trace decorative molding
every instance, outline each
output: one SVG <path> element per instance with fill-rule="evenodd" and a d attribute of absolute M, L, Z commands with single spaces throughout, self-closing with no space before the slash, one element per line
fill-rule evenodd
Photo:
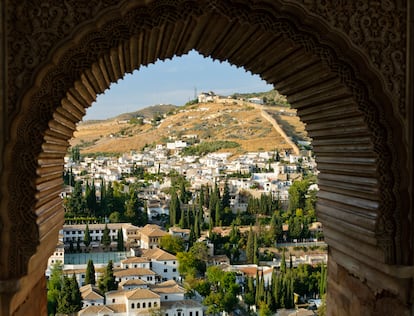
<path fill-rule="evenodd" d="M 407 52 L 406 48 L 407 0 L 396 1 L 386 0 L 350 1 L 352 0 L 338 1 L 306 0 L 287 0 L 287 2 L 299 2 L 312 13 L 322 18 L 334 29 L 347 35 L 349 40 L 357 47 L 363 51 L 377 71 L 382 74 L 384 80 L 384 84 L 393 103 L 398 106 L 400 115 L 405 118 L 407 113 L 405 97 L 406 61 L 405 57 Z"/>

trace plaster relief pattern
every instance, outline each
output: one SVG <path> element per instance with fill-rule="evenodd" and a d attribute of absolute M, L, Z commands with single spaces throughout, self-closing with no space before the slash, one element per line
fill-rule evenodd
<path fill-rule="evenodd" d="M 384 79 L 384 84 L 393 100 L 394 104 L 398 106 L 401 116 L 406 117 L 405 98 L 405 84 L 406 64 L 405 60 L 406 52 L 406 35 L 407 14 L 406 10 L 407 4 L 407 0 L 399 0 L 395 1 L 387 0 L 374 0 L 362 1 L 346 0 L 336 1 L 314 0 L 304 0 L 296 1 L 288 0 L 288 2 L 299 2 L 311 12 L 323 18 L 334 28 L 348 35 L 349 40 L 360 49 L 365 52 L 373 66 L 381 73 Z"/>

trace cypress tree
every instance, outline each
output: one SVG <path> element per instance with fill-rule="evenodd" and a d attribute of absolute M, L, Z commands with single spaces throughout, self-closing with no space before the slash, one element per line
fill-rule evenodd
<path fill-rule="evenodd" d="M 101 292 L 104 294 L 109 291 L 116 290 L 118 286 L 113 273 L 113 264 L 112 260 L 110 260 L 107 266 L 104 274 L 100 280 L 98 285 Z"/>
<path fill-rule="evenodd" d="M 95 273 L 94 265 L 92 260 L 90 259 L 89 258 L 87 265 L 85 279 L 85 284 L 90 284 L 94 285 L 96 284 Z"/>
<path fill-rule="evenodd" d="M 224 185 L 223 196 L 221 202 L 221 207 L 223 210 L 227 207 L 230 207 L 230 191 L 228 183 L 228 182 L 227 178 Z"/>
<path fill-rule="evenodd" d="M 61 262 L 58 262 L 53 264 L 51 270 L 51 274 L 48 280 L 47 285 L 48 290 L 47 295 L 48 315 L 53 315 L 56 313 L 58 302 L 60 295 L 62 284 L 62 278 L 63 274 L 62 270 L 62 266 Z"/>
<path fill-rule="evenodd" d="M 215 226 L 220 226 L 221 216 L 221 211 L 220 204 L 219 200 L 216 201 L 215 210 Z"/>
<path fill-rule="evenodd" d="M 78 284 L 75 275 L 70 278 L 65 276 L 63 278 L 63 284 L 60 293 L 57 308 L 57 313 L 66 314 L 70 314 L 78 312 L 82 307 L 82 299 Z"/>
<path fill-rule="evenodd" d="M 104 180 L 104 179 L 101 180 L 100 191 L 100 200 L 99 211 L 97 214 L 97 216 L 103 216 L 105 217 L 109 215 L 107 204 L 106 193 L 106 184 Z"/>
<path fill-rule="evenodd" d="M 254 261 L 254 254 L 255 250 L 254 247 L 254 238 L 252 228 L 252 226 L 250 226 L 246 247 L 246 251 L 247 263 L 253 263 Z"/>
<path fill-rule="evenodd" d="M 92 239 L 91 238 L 89 229 L 88 224 L 86 224 L 85 233 L 84 232 L 84 237 L 83 241 L 86 247 L 89 247 L 90 244 Z"/>
<path fill-rule="evenodd" d="M 280 270 L 283 275 L 286 271 L 286 262 L 285 253 L 285 249 L 283 249 L 282 257 L 280 266 Z"/>
<path fill-rule="evenodd" d="M 63 279 L 63 284 L 60 292 L 58 301 L 57 302 L 57 313 L 60 313 L 67 314 L 72 312 L 71 307 L 71 295 L 70 291 L 71 287 L 71 283 L 70 279 L 66 276 L 64 276 Z"/>
<path fill-rule="evenodd" d="M 320 278 L 318 284 L 319 290 L 319 294 L 321 298 L 326 292 L 326 288 L 327 274 L 327 270 L 325 264 L 322 263 L 321 267 Z"/>
<path fill-rule="evenodd" d="M 200 233 L 199 218 L 198 214 L 196 214 L 194 220 L 194 224 L 193 228 L 194 232 L 194 236 L 196 240 L 200 237 Z"/>
<path fill-rule="evenodd" d="M 78 282 L 77 282 L 75 274 L 73 274 L 71 279 L 70 286 L 70 291 L 71 297 L 70 295 L 71 301 L 71 308 L 72 312 L 76 313 L 82 309 L 82 297 L 79 288 Z"/>
<path fill-rule="evenodd" d="M 101 241 L 101 245 L 102 243 L 106 249 L 111 243 L 111 240 L 108 227 L 107 228 L 107 224 L 105 224 L 105 226 L 102 237 Z"/>
<path fill-rule="evenodd" d="M 258 264 L 259 263 L 258 252 L 257 236 L 258 235 L 254 234 L 254 251 L 253 262 L 254 264 Z"/>
<path fill-rule="evenodd" d="M 124 251 L 125 247 L 124 246 L 124 238 L 123 234 L 122 229 L 119 229 L 117 235 L 117 250 L 120 251 Z"/>

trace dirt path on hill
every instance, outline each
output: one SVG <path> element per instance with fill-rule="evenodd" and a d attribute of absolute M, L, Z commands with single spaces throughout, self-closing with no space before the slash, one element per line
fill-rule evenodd
<path fill-rule="evenodd" d="M 294 152 L 295 155 L 299 155 L 300 152 L 299 149 L 293 141 L 288 137 L 284 131 L 279 125 L 275 119 L 265 111 L 264 110 L 262 105 L 255 104 L 251 104 L 257 109 L 261 111 L 260 112 L 263 118 L 267 120 L 284 139 L 292 148 Z"/>

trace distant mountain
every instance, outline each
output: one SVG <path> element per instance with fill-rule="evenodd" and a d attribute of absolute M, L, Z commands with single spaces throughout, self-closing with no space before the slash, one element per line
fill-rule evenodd
<path fill-rule="evenodd" d="M 238 100 L 229 99 L 215 103 L 203 103 L 189 104 L 179 107 L 171 105 L 158 105 L 150 107 L 131 113 L 126 113 L 104 121 L 90 121 L 78 124 L 74 137 L 71 141 L 72 146 L 79 145 L 82 154 L 93 153 L 120 153 L 132 151 L 139 151 L 145 146 L 165 143 L 181 139 L 191 143 L 218 141 L 228 141 L 239 145 L 224 151 L 240 154 L 248 151 L 297 150 L 293 141 L 308 140 L 304 127 L 296 115 L 296 111 L 285 105 L 281 106 L 263 106 L 239 100 L 248 96 L 240 96 Z"/>
<path fill-rule="evenodd" d="M 178 107 L 174 105 L 168 104 L 158 104 L 141 109 L 134 112 L 124 113 L 110 119 L 115 120 L 129 120 L 134 118 L 141 117 L 151 119 L 156 115 L 160 115 L 162 116 L 167 113 L 173 111 L 175 111 Z"/>
<path fill-rule="evenodd" d="M 175 111 L 178 107 L 174 105 L 168 104 L 160 104 L 156 105 L 149 106 L 144 108 L 133 112 L 123 113 L 114 117 L 102 120 L 87 120 L 80 123 L 81 124 L 92 124 L 101 123 L 105 121 L 117 121 L 130 120 L 134 118 L 141 117 L 151 119 L 156 115 L 160 115 L 162 116 L 168 112 Z"/>

